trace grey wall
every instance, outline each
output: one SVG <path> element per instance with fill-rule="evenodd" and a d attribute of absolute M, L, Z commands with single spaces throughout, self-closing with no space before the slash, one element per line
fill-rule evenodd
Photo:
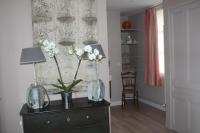
<path fill-rule="evenodd" d="M 32 33 L 31 10 L 31 0 L 18 0 L 20 1 L 12 0 L 1 0 L 0 3 L 0 48 L 0 87 L 2 95 L 2 105 L 0 105 L 0 118 L 2 122 L 0 127 L 2 133 L 22 133 L 19 123 L 20 119 L 19 112 L 23 103 L 25 103 L 26 90 L 32 81 L 33 83 L 33 65 L 29 65 L 19 66 L 19 59 L 22 48 L 27 47 L 32 47 Z M 99 38 L 105 53 L 107 57 L 108 57 L 107 34 L 107 25 L 106 4 L 106 0 L 98 0 L 98 19 L 100 24 L 98 28 Z M 100 72 L 100 76 L 103 80 L 108 89 L 109 74 L 108 63 L 108 59 L 106 58 L 99 64 Z M 109 91 L 110 90 L 106 89 L 106 98 L 109 102 Z"/>
<path fill-rule="evenodd" d="M 1 68 L 0 70 L 1 76 L 0 78 L 1 82 L 0 86 L 2 90 L 1 121 L 2 119 L 2 133 L 20 133 L 21 129 L 19 125 L 20 118 L 19 113 L 21 106 L 25 101 L 25 95 L 26 89 L 32 81 L 33 73 L 33 66 L 19 66 L 19 59 L 22 47 L 27 47 L 32 46 L 31 13 L 30 1 L 24 0 L 19 1 L 11 0 L 0 0 L 0 19 L 1 17 L 0 24 L 0 44 Z"/>
<path fill-rule="evenodd" d="M 150 101 L 154 103 L 159 104 L 161 105 L 165 103 L 164 91 L 164 87 L 160 88 L 149 86 L 144 85 L 145 71 L 145 23 L 144 12 L 142 12 L 130 17 L 130 18 L 133 23 L 133 27 L 137 29 L 138 31 L 136 34 L 136 40 L 139 41 L 139 45 L 138 43 L 137 46 L 132 47 L 131 50 L 131 54 L 135 56 L 135 55 L 139 56 L 138 57 L 136 60 L 137 64 L 137 83 L 139 90 L 139 95 L 142 99 Z M 130 59 L 133 60 L 136 58 L 134 58 Z M 136 54 L 135 54 L 134 52 L 136 52 Z"/>
<path fill-rule="evenodd" d="M 121 64 L 121 38 L 120 29 L 121 31 L 120 24 L 120 12 L 116 11 L 108 11 L 108 48 L 109 52 L 110 68 L 110 74 L 112 78 L 112 87 L 111 92 L 112 96 L 111 98 L 111 102 L 116 102 L 121 101 L 121 93 L 122 89 L 121 78 L 122 65 Z"/>
<path fill-rule="evenodd" d="M 2 87 L 0 86 L 0 133 L 2 133 L 2 124 L 1 124 L 2 123 L 2 119 L 1 118 L 3 117 L 1 116 L 3 112 L 2 108 L 4 107 L 2 106 Z M 1 70 L 0 70 L 0 79 L 2 79 L 2 76 L 1 75 L 3 75 L 1 74 Z M 1 67 L 2 65 L 1 65 L 1 62 L 0 62 L 0 69 L 1 69 Z M 2 84 L 1 80 L 0 80 L 0 85 Z M 0 61 L 2 60 L 0 55 Z"/>

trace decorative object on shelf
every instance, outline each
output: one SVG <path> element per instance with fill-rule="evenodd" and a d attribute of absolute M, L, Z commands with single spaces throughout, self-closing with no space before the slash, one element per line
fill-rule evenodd
<path fill-rule="evenodd" d="M 88 0 L 88 9 L 86 11 L 86 15 L 81 19 L 84 21 L 88 24 L 91 25 L 95 24 L 97 22 L 97 18 L 93 12 L 92 11 L 94 10 L 92 10 L 95 0 Z"/>
<path fill-rule="evenodd" d="M 44 22 L 48 22 L 52 21 L 52 18 L 49 16 L 47 16 L 44 14 L 45 15 L 41 14 L 36 16 L 35 17 L 34 15 L 32 19 L 33 23 L 39 23 Z"/>
<path fill-rule="evenodd" d="M 127 38 L 127 44 L 132 44 L 133 42 L 133 41 L 130 35 L 128 35 Z"/>
<path fill-rule="evenodd" d="M 94 37 L 94 33 L 93 35 L 92 31 L 89 31 L 86 33 L 87 37 L 87 38 L 84 42 L 83 40 L 83 44 L 87 45 L 91 45 L 99 43 L 98 42 Z"/>
<path fill-rule="evenodd" d="M 73 22 L 75 19 L 76 18 L 68 14 L 60 13 L 57 18 L 58 20 L 59 21 L 63 23 L 66 23 L 64 22 L 68 23 Z"/>
<path fill-rule="evenodd" d="M 42 85 L 38 85 L 35 76 L 35 70 L 34 72 L 35 84 L 31 84 L 28 90 L 27 91 L 26 101 L 29 108 L 34 109 L 42 109 L 48 106 L 50 102 L 50 100 L 46 90 Z M 26 48 L 22 49 L 21 55 L 20 62 L 21 65 L 28 64 L 34 64 L 42 62 L 45 62 L 46 60 L 44 56 L 40 47 L 36 47 L 34 48 Z M 45 95 L 47 96 L 47 100 L 48 100 L 45 104 Z"/>
<path fill-rule="evenodd" d="M 86 9 L 86 11 L 85 16 L 81 19 L 88 24 L 86 25 L 87 29 L 86 27 L 86 32 L 85 34 L 86 38 L 83 42 L 83 44 L 88 45 L 97 44 L 98 42 L 96 38 L 95 37 L 95 31 L 97 20 L 96 14 L 94 13 L 95 11 L 93 10 L 93 6 L 95 2 L 95 0 L 87 0 L 88 5 L 88 9 Z"/>
<path fill-rule="evenodd" d="M 88 86 L 88 99 L 91 101 L 95 102 L 99 102 L 103 100 L 105 95 L 105 88 L 104 84 L 101 79 L 98 78 L 98 67 L 97 62 L 103 60 L 101 59 L 105 58 L 105 55 L 101 46 L 102 45 L 93 45 L 89 46 L 89 44 L 85 49 L 86 52 L 87 50 L 87 55 L 89 60 L 92 61 L 93 61 L 95 68 L 96 79 L 90 82 L 90 84 Z"/>
<path fill-rule="evenodd" d="M 58 43 L 63 46 L 70 46 L 74 44 L 75 44 L 75 40 L 73 31 L 71 25 L 72 24 L 69 24 L 63 23 L 62 28 L 60 28 L 58 34 L 59 32 L 59 38 L 60 38 Z"/>
<path fill-rule="evenodd" d="M 65 22 L 71 22 L 75 20 L 76 19 L 72 16 L 62 15 L 64 16 L 57 17 L 57 18 L 59 21 L 64 23 Z"/>
<path fill-rule="evenodd" d="M 97 17 L 96 17 L 89 15 L 84 17 L 83 16 L 83 21 L 84 21 L 90 25 L 91 25 L 97 22 Z"/>
<path fill-rule="evenodd" d="M 125 29 L 130 29 L 132 26 L 131 21 L 127 20 L 123 22 L 122 23 L 122 28 Z"/>
<path fill-rule="evenodd" d="M 138 42 L 134 37 L 133 42 L 133 44 L 138 44 Z"/>
<path fill-rule="evenodd" d="M 55 44 L 54 42 L 49 42 L 48 40 L 42 41 L 41 42 L 45 48 L 44 47 L 45 52 L 47 52 L 50 58 L 53 58 L 56 64 L 59 75 L 59 79 L 57 79 L 59 84 L 60 85 L 54 84 L 51 85 L 57 88 L 63 90 L 60 92 L 62 97 L 62 101 L 66 102 L 65 103 L 66 110 L 69 107 L 72 101 L 72 94 L 73 90 L 72 90 L 74 86 L 75 86 L 83 80 L 80 79 L 76 80 L 76 76 L 78 72 L 78 68 L 74 78 L 74 80 L 70 83 L 66 85 L 65 84 L 62 77 L 60 69 L 56 56 L 57 53 L 58 55 L 59 50 L 57 49 Z M 82 50 L 77 49 L 77 55 L 82 56 L 83 52 L 80 51 Z M 80 64 L 79 62 L 78 67 L 79 69 Z"/>
<path fill-rule="evenodd" d="M 70 46 L 74 44 L 75 42 L 74 41 L 69 39 L 70 40 L 66 39 L 62 39 L 59 43 L 61 45 L 66 46 Z"/>
<path fill-rule="evenodd" d="M 91 45 L 99 43 L 93 38 L 91 38 L 87 40 L 82 43 L 86 45 Z"/>

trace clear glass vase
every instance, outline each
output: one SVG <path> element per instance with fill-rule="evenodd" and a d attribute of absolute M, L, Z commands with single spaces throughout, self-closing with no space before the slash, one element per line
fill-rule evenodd
<path fill-rule="evenodd" d="M 90 101 L 99 102 L 103 100 L 105 95 L 105 87 L 103 81 L 100 79 L 98 79 L 98 74 L 97 61 L 94 62 L 95 66 L 94 64 L 95 67 L 96 79 L 91 81 L 88 87 L 88 98 Z"/>

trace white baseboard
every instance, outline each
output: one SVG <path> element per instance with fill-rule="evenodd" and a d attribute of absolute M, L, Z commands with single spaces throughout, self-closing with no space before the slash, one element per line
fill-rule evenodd
<path fill-rule="evenodd" d="M 165 111 L 165 108 L 161 105 L 155 103 L 151 101 L 140 98 L 139 97 L 139 101 L 153 107 L 162 111 Z M 111 106 L 117 106 L 121 105 L 121 101 L 113 101 L 115 102 L 111 102 Z"/>
<path fill-rule="evenodd" d="M 162 111 L 165 111 L 165 108 L 161 105 L 158 104 L 151 101 L 140 98 L 139 97 L 139 101 L 153 107 Z"/>
<path fill-rule="evenodd" d="M 111 106 L 118 106 L 122 104 L 121 101 L 114 101 L 116 102 L 111 102 Z"/>

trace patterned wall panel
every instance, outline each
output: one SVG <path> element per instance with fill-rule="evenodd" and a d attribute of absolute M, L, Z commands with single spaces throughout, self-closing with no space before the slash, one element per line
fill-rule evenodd
<path fill-rule="evenodd" d="M 97 9 L 95 0 L 32 0 L 32 11 L 33 33 L 33 41 L 35 46 L 38 45 L 38 41 L 46 39 L 55 42 L 60 51 L 57 56 L 58 61 L 61 68 L 61 72 L 64 80 L 67 83 L 72 81 L 78 64 L 78 59 L 74 56 L 68 54 L 68 49 L 73 45 L 82 48 L 88 44 L 93 44 L 98 42 L 97 33 L 97 19 L 96 15 Z M 57 83 L 57 78 L 59 77 L 56 65 L 53 59 L 49 58 L 45 52 L 45 56 L 47 60 L 45 63 L 36 64 L 35 67 L 37 80 L 39 84 L 45 85 L 49 89 L 53 89 L 52 84 Z M 93 63 L 89 61 L 82 61 L 78 74 L 78 78 L 85 80 L 81 84 L 83 91 L 85 86 L 87 86 L 88 81 L 93 80 L 95 77 Z"/>

